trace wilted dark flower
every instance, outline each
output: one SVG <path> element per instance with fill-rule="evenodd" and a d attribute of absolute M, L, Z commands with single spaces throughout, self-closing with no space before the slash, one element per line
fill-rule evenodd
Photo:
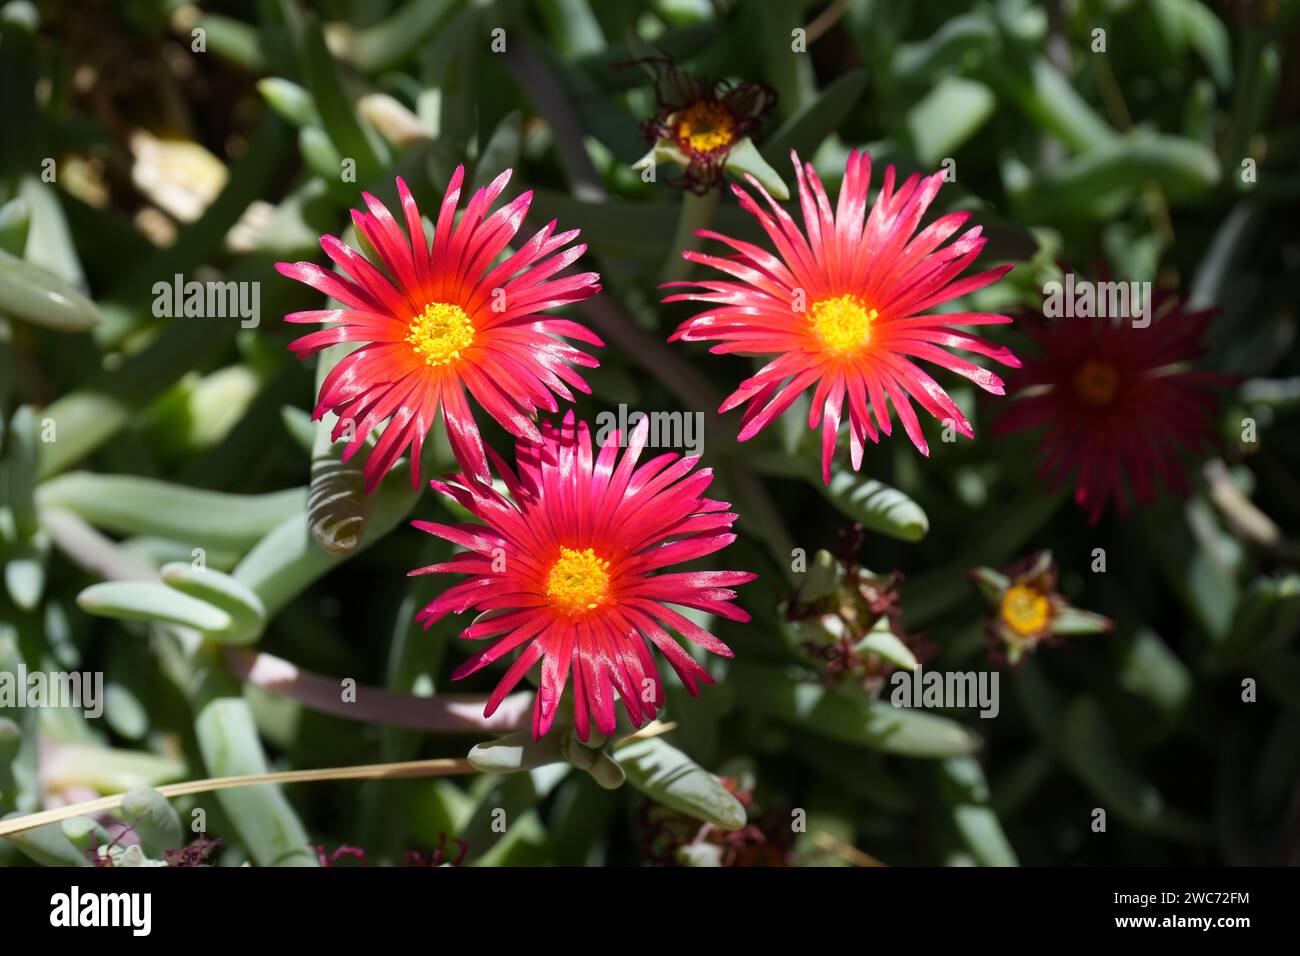
<path fill-rule="evenodd" d="M 1206 443 L 1216 402 L 1211 389 L 1230 380 L 1226 377 L 1186 367 L 1201 354 L 1200 340 L 1212 311 L 1190 311 L 1170 292 L 1156 290 L 1143 310 L 1144 315 L 1098 316 L 1100 302 L 1085 315 L 1044 317 L 1021 324 L 1039 346 L 1039 354 L 1023 356 L 1023 368 L 1011 376 L 1008 384 L 1015 399 L 993 428 L 995 434 L 1042 428 L 1040 474 L 1054 486 L 1072 482 L 1075 501 L 1095 524 L 1112 500 L 1122 513 L 1127 510 L 1126 485 L 1141 505 L 1155 500 L 1157 480 L 1178 493 L 1189 487 L 1180 453 Z"/>
<path fill-rule="evenodd" d="M 320 867 L 332 867 L 341 859 L 350 858 L 358 860 L 362 866 L 367 866 L 368 862 L 365 851 L 360 848 L 342 844 L 331 853 L 327 854 L 323 846 L 318 844 L 313 844 L 312 847 L 316 853 Z"/>
<path fill-rule="evenodd" d="M 791 865 L 793 833 L 785 817 L 778 813 L 755 814 L 753 790 L 734 778 L 722 776 L 721 783 L 745 808 L 749 823 L 739 830 L 729 831 L 699 820 L 650 800 L 645 801 L 638 807 L 636 820 L 646 861 L 652 865 L 667 866 L 780 867 Z"/>
<path fill-rule="evenodd" d="M 846 680 L 858 681 L 869 694 L 878 694 L 889 674 L 903 665 L 923 663 L 934 655 L 935 647 L 922 637 L 909 634 L 904 624 L 899 596 L 902 573 L 876 574 L 858 565 L 856 557 L 864 530 L 859 523 L 843 535 L 842 555 L 838 558 L 824 551 L 818 553 L 804 583 L 785 605 L 785 615 L 795 628 L 799 647 L 815 662 L 824 683 L 831 688 Z"/>
<path fill-rule="evenodd" d="M 655 57 L 636 61 L 653 72 L 659 111 L 641 124 L 653 152 L 642 163 L 655 159 L 671 159 L 683 168 L 683 176 L 668 183 L 701 195 L 716 186 L 729 159 L 740 151 L 757 155 L 749 141 L 759 128 L 760 122 L 776 103 L 776 93 L 764 84 L 747 81 L 738 83 L 698 78 L 683 70 L 669 57 Z"/>
<path fill-rule="evenodd" d="M 449 851 L 447 844 L 448 839 L 446 833 L 439 833 L 439 845 L 426 855 L 413 850 L 406 853 L 404 858 L 406 865 L 414 867 L 425 867 L 458 866 L 466 857 L 469 846 L 468 842 L 460 838 L 452 838 L 456 846 L 454 857 Z"/>
<path fill-rule="evenodd" d="M 222 846 L 223 841 L 219 839 L 209 839 L 205 837 L 201 837 L 183 847 L 163 852 L 163 860 L 169 867 L 199 867 L 208 866 L 210 857 Z"/>
<path fill-rule="evenodd" d="M 439 844 L 427 855 L 415 850 L 408 851 L 403 858 L 406 866 L 421 867 L 457 866 L 463 861 L 468 851 L 469 843 L 461 838 L 452 838 L 457 847 L 454 856 L 448 851 L 446 833 L 440 833 Z M 366 852 L 361 848 L 343 844 L 328 854 L 324 847 L 318 844 L 312 844 L 320 866 L 331 867 L 346 859 L 356 859 L 359 866 L 370 866 Z"/>
<path fill-rule="evenodd" d="M 1001 571 L 979 567 L 970 574 L 994 610 L 986 623 L 990 658 L 999 666 L 1018 666 L 1025 655 L 1039 645 L 1056 643 L 1065 636 L 1111 631 L 1114 623 L 1103 616 L 1071 607 L 1065 597 L 1057 591 L 1058 571 L 1050 551 L 1041 551 Z"/>

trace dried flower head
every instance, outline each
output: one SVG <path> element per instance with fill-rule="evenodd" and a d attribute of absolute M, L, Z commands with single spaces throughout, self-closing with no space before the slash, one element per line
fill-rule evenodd
<path fill-rule="evenodd" d="M 1026 655 L 1042 644 L 1054 644 L 1066 636 L 1110 631 L 1114 625 L 1108 618 L 1072 607 L 1058 589 L 1058 570 L 1050 551 L 1043 551 L 1021 560 L 1001 571 L 979 567 L 970 574 L 992 609 L 987 621 L 987 633 L 990 657 L 998 666 L 1018 666 Z"/>
<path fill-rule="evenodd" d="M 635 168 L 649 161 L 668 159 L 683 169 L 682 176 L 668 183 L 701 195 L 717 186 L 729 161 L 737 160 L 747 169 L 757 156 L 751 140 L 758 132 L 762 119 L 776 103 L 776 92 L 761 83 L 700 79 L 684 70 L 669 57 L 655 57 L 636 61 L 653 74 L 659 110 L 641 125 L 652 151 Z"/>

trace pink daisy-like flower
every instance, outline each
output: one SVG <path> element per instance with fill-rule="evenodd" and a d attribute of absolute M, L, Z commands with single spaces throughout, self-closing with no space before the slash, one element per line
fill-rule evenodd
<path fill-rule="evenodd" d="M 694 289 L 665 297 L 665 302 L 696 301 L 714 306 L 683 323 L 669 340 L 721 342 L 711 352 L 775 357 L 724 401 L 721 412 L 746 404 L 738 440 L 746 441 L 789 407 L 805 391 L 814 387 L 809 428 L 822 424 L 823 479 L 828 482 L 840 422 L 847 399 L 852 468 L 860 469 L 865 440 L 891 434 L 891 404 L 913 444 L 925 455 L 929 451 L 911 400 L 967 437 L 974 437 L 970 424 L 945 391 L 915 360 L 931 362 L 969 379 L 988 392 L 1003 394 L 1003 382 L 991 372 L 947 350 L 959 349 L 1015 367 L 1020 364 L 1010 350 L 958 330 L 962 326 L 1008 323 L 1011 317 L 989 313 L 928 313 L 930 309 L 992 283 L 1012 268 L 1006 265 L 958 279 L 987 243 L 977 225 L 943 248 L 970 214 L 948 213 L 916 233 L 920 220 L 942 185 L 942 174 L 909 177 L 896 191 L 894 167 L 887 167 L 880 193 L 868 214 L 871 156 L 852 151 L 834 212 L 818 175 L 792 151 L 805 232 L 751 175 L 746 178 L 770 206 L 770 216 L 740 185 L 731 186 L 742 207 L 759 221 L 777 253 L 703 229 L 696 234 L 724 243 L 736 252 L 727 258 L 686 250 L 686 259 L 715 268 L 730 279 L 666 283 Z"/>
<path fill-rule="evenodd" d="M 532 727 L 536 739 L 550 730 L 571 671 L 577 735 L 587 741 L 591 722 L 602 735 L 615 731 L 615 693 L 636 727 L 663 707 L 663 690 L 650 646 L 658 647 L 692 695 L 713 678 L 670 636 L 669 629 L 717 655 L 732 657 L 729 647 L 671 606 L 701 610 L 738 622 L 750 620 L 733 602 L 734 587 L 757 577 L 741 571 L 657 571 L 719 551 L 735 540 L 728 504 L 702 496 L 713 477 L 710 469 L 694 470 L 699 459 L 666 453 L 637 466 L 648 439 L 648 419 L 639 422 L 620 457 L 623 436 L 615 431 L 594 455 L 589 428 L 568 412 L 560 429 L 544 423 L 542 445 L 517 444 L 517 473 L 489 449 L 510 496 L 462 477 L 430 483 L 484 522 L 448 525 L 417 521 L 414 526 L 467 549 L 446 562 L 411 572 L 468 574 L 423 609 L 418 618 L 428 626 L 448 613 L 483 612 L 460 636 L 468 639 L 499 638 L 456 669 L 454 680 L 466 676 L 516 650 L 522 650 L 488 700 L 484 716 L 491 715 L 530 668 L 541 662 L 541 688 L 535 700 Z"/>
<path fill-rule="evenodd" d="M 465 391 L 512 435 L 536 443 L 542 439 L 533 419 L 538 408 L 558 411 L 555 395 L 574 401 L 567 385 L 589 394 L 590 389 L 572 366 L 596 367 L 597 359 L 561 341 L 561 336 L 601 347 L 603 341 L 579 323 L 538 313 L 594 296 L 600 289 L 596 272 L 551 278 L 577 260 L 587 247 L 569 244 L 580 231 L 555 232 L 555 220 L 498 262 L 522 224 L 533 196 L 530 190 L 488 215 L 512 175 L 509 169 L 473 195 L 458 222 L 454 222 L 464 177 L 463 166 L 451 176 L 429 245 L 417 206 L 402 178 L 397 180 L 405 230 L 379 200 L 363 192 L 368 212 L 352 211 L 353 222 L 379 259 L 375 264 L 331 235 L 320 239 L 325 253 L 346 275 L 328 271 L 311 262 L 277 263 L 278 272 L 336 299 L 344 307 L 287 314 L 286 321 L 330 326 L 295 340 L 290 347 L 301 358 L 343 341 L 365 343 L 340 361 L 323 381 L 313 418 L 332 410 L 339 418 L 333 439 L 352 434 L 343 458 L 352 458 L 372 431 L 388 420 L 365 466 L 365 491 L 371 491 L 400 455 L 410 448 L 413 480 L 418 483 L 420 450 L 440 407 L 456 460 L 467 476 L 490 482 L 483 442 L 465 397 Z"/>

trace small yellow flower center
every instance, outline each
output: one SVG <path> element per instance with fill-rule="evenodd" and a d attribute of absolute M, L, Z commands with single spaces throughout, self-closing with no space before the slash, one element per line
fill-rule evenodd
<path fill-rule="evenodd" d="M 552 566 L 547 578 L 547 596 L 555 607 L 570 614 L 580 614 L 594 609 L 608 597 L 609 587 L 609 562 L 598 557 L 591 548 L 580 551 L 562 546 L 559 558 Z"/>
<path fill-rule="evenodd" d="M 809 320 L 816 335 L 827 351 L 838 356 L 850 353 L 870 342 L 872 326 L 878 315 L 877 310 L 868 308 L 860 298 L 850 293 L 835 298 L 820 300 L 814 303 L 810 311 Z"/>
<path fill-rule="evenodd" d="M 462 350 L 471 345 L 475 337 L 474 325 L 464 311 L 458 305 L 437 302 L 426 305 L 423 313 L 414 317 L 409 324 L 409 333 L 405 339 L 428 366 L 439 366 L 448 364 L 460 358 Z"/>
<path fill-rule="evenodd" d="M 1119 376 L 1114 366 L 1108 362 L 1089 358 L 1077 371 L 1074 378 L 1075 391 L 1081 401 L 1087 404 L 1097 406 L 1105 406 L 1113 401 L 1119 382 Z"/>
<path fill-rule="evenodd" d="M 1000 609 L 1001 618 L 1016 634 L 1025 637 L 1041 632 L 1048 624 L 1052 615 L 1051 605 L 1048 597 L 1035 588 L 1025 585 L 1014 585 L 1007 590 L 1002 599 Z"/>
<path fill-rule="evenodd" d="M 722 104 L 706 101 L 698 101 L 678 115 L 676 131 L 679 141 L 687 144 L 693 151 L 705 153 L 730 146 L 736 138 L 736 123 L 730 112 Z"/>

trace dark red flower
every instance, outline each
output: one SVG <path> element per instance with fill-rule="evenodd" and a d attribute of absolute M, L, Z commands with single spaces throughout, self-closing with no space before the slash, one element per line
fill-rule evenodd
<path fill-rule="evenodd" d="M 1009 378 L 1016 399 L 992 429 L 999 434 L 1041 428 L 1039 475 L 1055 486 L 1072 481 L 1075 501 L 1095 524 L 1112 501 L 1123 514 L 1128 508 L 1126 484 L 1141 505 L 1155 500 L 1158 481 L 1174 491 L 1185 493 L 1189 485 L 1181 455 L 1208 443 L 1216 401 L 1212 388 L 1230 381 L 1227 377 L 1188 367 L 1201 354 L 1200 340 L 1213 310 L 1189 311 L 1178 297 L 1166 290 L 1153 292 L 1148 325 L 1135 324 L 1129 317 L 1091 317 L 1029 318 L 1023 326 L 1039 347 L 1040 354 L 1025 358 L 1023 368 Z"/>

